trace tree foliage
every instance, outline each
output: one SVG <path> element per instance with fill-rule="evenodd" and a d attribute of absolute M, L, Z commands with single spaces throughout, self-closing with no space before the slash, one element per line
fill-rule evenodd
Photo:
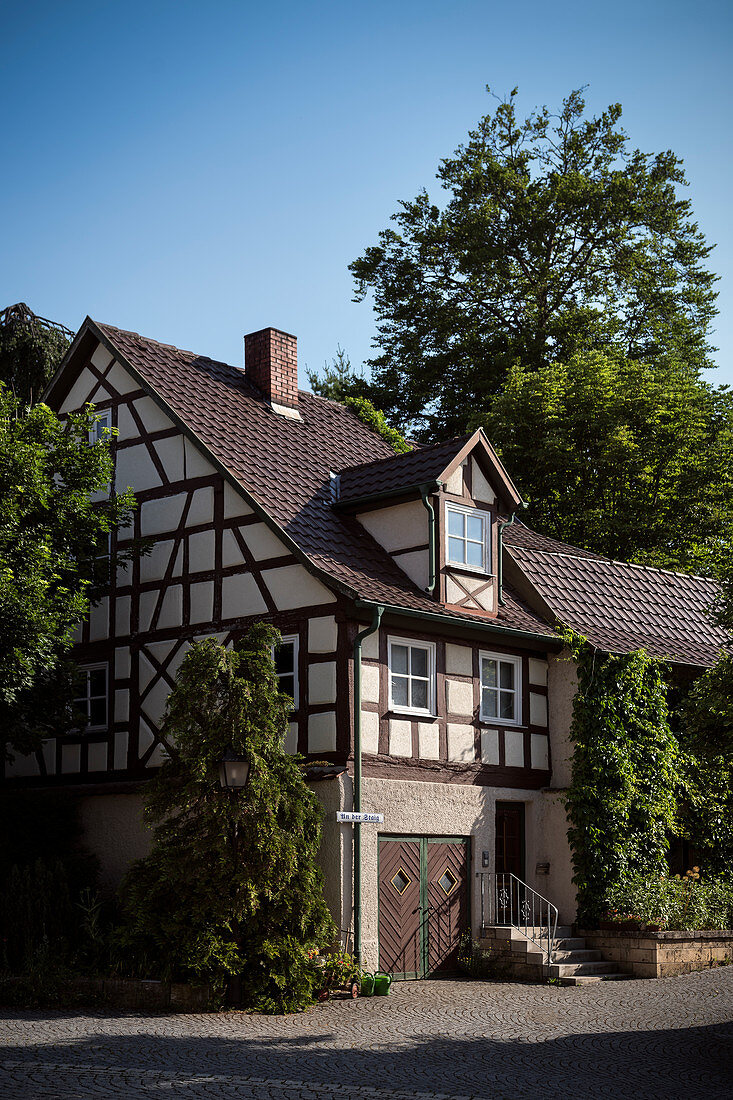
<path fill-rule="evenodd" d="M 40 739 L 68 721 L 67 705 L 71 693 L 70 672 L 65 660 L 73 642 L 74 627 L 84 616 L 109 564 L 106 555 L 108 534 L 117 524 L 129 522 L 135 502 L 132 492 L 92 502 L 92 496 L 105 494 L 113 473 L 108 439 L 89 444 L 94 415 L 90 408 L 63 421 L 41 403 L 22 413 L 9 391 L 0 385 L 0 725 L 9 751 L 29 752 L 38 747 Z"/>
<path fill-rule="evenodd" d="M 308 953 L 332 940 L 334 928 L 323 898 L 322 877 L 316 863 L 322 814 L 318 800 L 306 784 L 298 760 L 283 751 L 291 700 L 279 691 L 270 649 L 280 637 L 274 628 L 261 624 L 253 626 L 234 652 L 209 639 L 192 647 L 182 665 L 168 703 L 162 732 L 175 753 L 150 783 L 145 816 L 156 832 L 152 853 L 132 867 L 122 887 L 125 920 L 120 942 L 124 953 L 135 961 L 139 971 L 151 976 L 220 981 L 239 974 L 247 1003 L 263 1011 L 297 1011 L 312 1002 L 315 975 Z M 218 764 L 226 749 L 251 757 L 250 781 L 244 790 L 224 791 L 219 787 Z"/>
<path fill-rule="evenodd" d="M 565 638 L 578 667 L 578 689 L 574 702 L 571 736 L 573 744 L 572 781 L 566 797 L 574 873 L 578 896 L 578 918 L 581 923 L 594 922 L 605 908 L 609 892 L 638 873 L 657 877 L 666 873 L 669 832 L 676 826 L 678 776 L 678 744 L 670 726 L 665 683 L 659 664 L 642 652 L 613 656 L 598 651 L 582 637 L 568 632 Z"/>
<path fill-rule="evenodd" d="M 681 162 L 671 151 L 649 154 L 629 148 L 618 103 L 595 117 L 586 117 L 582 90 L 570 93 L 556 116 L 544 107 L 523 120 L 517 117 L 514 93 L 484 117 L 454 154 L 441 162 L 437 176 L 448 198 L 440 207 L 423 190 L 414 200 L 401 202 L 391 227 L 351 265 L 358 301 L 371 292 L 377 317 L 377 355 L 371 362 L 373 382 L 363 391 L 403 429 L 414 426 L 425 438 L 448 438 L 465 431 L 473 414 L 486 412 L 514 363 L 533 371 L 591 349 L 653 364 L 675 359 L 695 371 L 708 364 L 708 329 L 715 312 L 715 278 L 704 265 L 711 250 L 693 218 L 691 204 L 677 193 L 686 182 Z"/>
<path fill-rule="evenodd" d="M 0 379 L 15 395 L 21 407 L 38 401 L 70 345 L 72 333 L 63 326 L 36 316 L 23 302 L 0 311 Z"/>
<path fill-rule="evenodd" d="M 683 570 L 710 572 L 730 550 L 733 534 L 733 393 L 701 383 L 686 366 L 673 362 L 652 367 L 643 360 L 619 359 L 597 351 L 576 354 L 565 363 L 554 363 L 535 369 L 519 364 L 510 369 L 505 387 L 482 422 L 529 505 L 526 521 L 546 534 L 615 558 Z"/>

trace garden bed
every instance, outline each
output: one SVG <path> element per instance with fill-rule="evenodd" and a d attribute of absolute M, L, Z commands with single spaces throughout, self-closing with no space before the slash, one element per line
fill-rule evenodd
<path fill-rule="evenodd" d="M 733 963 L 733 930 L 665 931 L 633 931 L 627 928 L 621 928 L 617 931 L 603 929 L 591 931 L 579 930 L 577 935 L 585 937 L 588 948 L 600 950 L 605 960 L 617 963 L 620 970 L 636 977 L 665 977 Z"/>

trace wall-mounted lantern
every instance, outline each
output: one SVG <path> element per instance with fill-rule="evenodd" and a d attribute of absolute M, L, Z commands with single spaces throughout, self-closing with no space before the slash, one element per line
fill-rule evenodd
<path fill-rule="evenodd" d="M 246 755 L 239 755 L 228 749 L 219 762 L 219 780 L 222 788 L 241 789 L 247 785 L 250 772 L 250 758 Z"/>

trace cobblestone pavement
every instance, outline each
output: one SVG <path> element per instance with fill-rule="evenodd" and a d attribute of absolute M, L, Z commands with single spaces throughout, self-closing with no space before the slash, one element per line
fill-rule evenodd
<path fill-rule="evenodd" d="M 92 1011 L 24 1012 L 0 1009 L 0 1099 L 5 1100 L 116 1100 L 120 1098 L 158 1098 L 172 1093 L 190 1100 L 344 1100 L 467 1100 L 471 1098 L 665 1098 L 733 1098 L 733 967 L 660 980 L 612 982 L 577 988 L 460 981 L 413 982 L 396 985 L 389 998 L 332 1001 L 296 1017 L 262 1017 L 233 1012 L 213 1015 L 149 1015 Z"/>

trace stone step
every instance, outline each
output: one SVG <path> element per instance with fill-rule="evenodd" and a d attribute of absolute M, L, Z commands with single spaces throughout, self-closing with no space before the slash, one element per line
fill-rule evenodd
<path fill-rule="evenodd" d="M 618 972 L 600 975 L 584 975 L 565 977 L 559 979 L 560 984 L 564 986 L 581 986 L 606 981 L 616 981 L 629 979 L 632 976 Z"/>
<path fill-rule="evenodd" d="M 600 951 L 596 949 L 575 949 L 570 951 L 560 950 L 553 950 L 553 962 L 567 964 L 577 964 L 589 962 L 599 962 L 603 961 L 603 957 Z"/>
<path fill-rule="evenodd" d="M 596 961 L 594 962 L 568 963 L 553 963 L 549 968 L 549 977 L 560 978 L 593 975 L 603 975 L 617 972 L 616 964 L 611 962 Z"/>
<path fill-rule="evenodd" d="M 556 951 L 563 951 L 582 950 L 586 949 L 586 941 L 584 937 L 567 937 L 554 939 L 554 947 Z"/>

